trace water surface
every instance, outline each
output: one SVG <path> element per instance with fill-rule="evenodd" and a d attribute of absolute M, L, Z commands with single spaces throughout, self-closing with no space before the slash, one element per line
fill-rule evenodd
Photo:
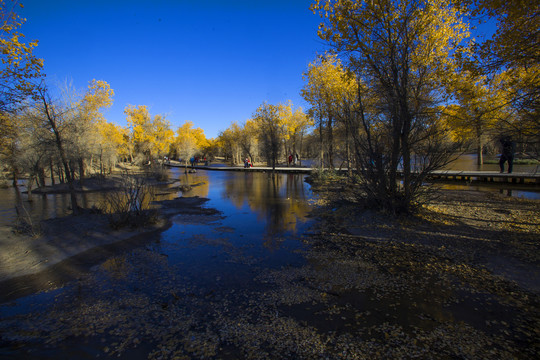
<path fill-rule="evenodd" d="M 310 224 L 309 214 L 313 193 L 301 174 L 279 174 L 274 177 L 261 173 L 206 171 L 199 170 L 196 174 L 184 174 L 182 169 L 171 169 L 172 178 L 194 187 L 181 195 L 205 197 L 210 199 L 204 206 L 218 210 L 218 215 L 177 215 L 172 218 L 172 226 L 157 237 L 150 237 L 144 245 L 114 256 L 62 286 L 26 296 L 0 306 L 0 357 L 23 358 L 30 356 L 57 357 L 92 357 L 113 352 L 118 341 L 112 329 L 119 326 L 161 326 L 166 319 L 150 310 L 155 306 L 162 312 L 182 300 L 182 313 L 169 317 L 196 322 L 193 326 L 203 326 L 205 316 L 213 311 L 214 303 L 234 302 L 235 292 L 258 291 L 265 286 L 254 280 L 257 274 L 275 268 L 297 266 L 305 261 L 298 251 L 304 247 L 300 237 Z M 124 358 L 146 358 L 155 348 L 161 329 L 155 328 L 145 342 L 145 350 L 137 352 L 130 350 L 120 352 Z M 62 196 L 52 196 L 50 216 L 60 216 L 62 205 L 54 202 Z M 99 194 L 89 194 L 92 201 L 99 201 Z M 87 323 L 97 313 L 103 318 Z M 144 318 L 156 315 L 162 320 Z M 27 337 L 21 338 L 21 333 L 30 333 Z M 166 336 L 174 334 L 171 329 Z"/>

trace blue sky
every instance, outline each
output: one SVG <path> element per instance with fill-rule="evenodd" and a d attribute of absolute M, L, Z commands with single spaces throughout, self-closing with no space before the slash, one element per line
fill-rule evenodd
<path fill-rule="evenodd" d="M 193 0 L 163 1 L 111 0 L 105 1 L 65 0 L 28 0 L 22 1 L 24 8 L 18 13 L 27 20 L 22 29 L 28 40 L 40 40 L 34 54 L 43 59 L 48 83 L 55 86 L 71 80 L 76 90 L 84 91 L 91 79 L 106 80 L 115 92 L 113 106 L 104 113 L 109 121 L 125 126 L 124 108 L 129 104 L 149 106 L 151 114 L 166 114 L 174 130 L 188 120 L 204 130 L 207 137 L 215 137 L 234 121 L 245 122 L 262 102 L 276 103 L 291 100 L 295 106 L 308 107 L 299 94 L 303 84 L 302 74 L 317 55 L 324 52 L 325 46 L 316 35 L 320 18 L 309 10 L 310 0 L 247 0 L 201 1 Z"/>

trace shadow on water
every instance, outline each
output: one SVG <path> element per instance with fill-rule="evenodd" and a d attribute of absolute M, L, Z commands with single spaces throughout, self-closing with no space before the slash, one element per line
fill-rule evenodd
<path fill-rule="evenodd" d="M 155 318 L 145 311 L 157 306 L 158 312 L 172 309 L 183 312 L 171 317 L 190 325 L 187 329 L 177 328 L 188 334 L 191 327 L 199 329 L 207 316 L 216 317 L 216 308 L 229 303 L 229 310 L 221 309 L 224 314 L 235 309 L 236 293 L 243 293 L 241 303 L 248 304 L 247 293 L 265 288 L 255 278 L 260 272 L 284 266 L 295 266 L 304 262 L 302 255 L 297 252 L 304 247 L 298 236 L 309 226 L 310 201 L 313 196 L 302 175 L 278 175 L 274 177 L 261 173 L 198 172 L 190 175 L 172 169 L 172 177 L 179 181 L 171 186 L 185 185 L 182 197 L 197 196 L 211 199 L 204 206 L 218 210 L 219 215 L 178 215 L 172 217 L 170 227 L 158 236 L 146 236 L 110 246 L 91 250 L 62 262 L 42 273 L 11 280 L 16 291 L 3 299 L 10 301 L 0 307 L 0 357 L 23 358 L 39 354 L 55 357 L 62 353 L 85 357 L 112 352 L 130 358 L 144 358 L 158 343 L 155 337 L 149 336 L 145 346 L 149 346 L 147 351 L 136 355 L 130 350 L 118 352 L 113 344 L 119 343 L 112 331 L 120 313 L 131 327 L 133 321 L 149 329 L 154 325 L 157 336 L 163 320 Z M 95 325 L 87 324 L 89 312 L 97 311 L 108 318 L 104 321 L 95 319 Z M 53 196 L 46 206 L 54 206 L 63 196 Z M 35 325 L 29 336 L 20 336 L 28 331 L 29 321 Z M 90 194 L 87 204 L 97 200 L 96 194 Z M 27 295 L 37 289 L 50 289 L 50 291 Z M 165 336 L 175 335 L 173 330 Z M 98 335 L 106 330 L 106 336 Z M 47 344 L 55 344 L 51 350 Z"/>
<path fill-rule="evenodd" d="M 112 251 L 116 255 L 94 260 L 96 265 L 72 278 L 56 290 L 26 296 L 0 306 L 0 357 L 13 358 L 118 358 L 129 359 L 158 358 L 318 358 L 323 357 L 396 358 L 411 357 L 428 358 L 440 349 L 444 350 L 442 358 L 467 357 L 488 342 L 490 334 L 499 332 L 498 324 L 491 322 L 501 318 L 513 326 L 512 313 L 497 305 L 497 299 L 488 299 L 461 286 L 458 278 L 448 275 L 440 279 L 419 267 L 413 272 L 418 250 L 408 244 L 389 246 L 384 242 L 353 241 L 354 237 L 344 237 L 328 245 L 329 239 L 321 238 L 325 250 L 317 253 L 313 238 L 306 236 L 313 223 L 308 216 L 314 196 L 303 175 L 279 174 L 275 177 L 262 173 L 208 171 L 186 174 L 180 169 L 172 169 L 171 173 L 184 197 L 196 196 L 209 198 L 203 207 L 218 210 L 205 215 L 186 213 L 173 215 L 168 229 L 157 236 L 140 238 L 140 243 Z M 404 256 L 397 266 L 382 266 L 394 261 Z M 471 348 L 462 354 L 453 350 Z M 438 348 L 427 353 L 429 346 Z"/>

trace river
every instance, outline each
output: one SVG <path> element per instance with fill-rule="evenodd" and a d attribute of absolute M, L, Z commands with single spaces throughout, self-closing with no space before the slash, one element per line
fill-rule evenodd
<path fill-rule="evenodd" d="M 156 237 L 150 237 L 144 245 L 113 257 L 93 267 L 89 273 L 81 275 L 58 288 L 53 288 L 0 305 L 0 358 L 56 357 L 75 358 L 87 358 L 103 352 L 104 344 L 112 352 L 118 340 L 114 335 L 91 331 L 93 336 L 75 336 L 71 333 L 51 349 L 47 346 L 55 337 L 61 338 L 66 330 L 62 323 L 47 316 L 53 313 L 68 311 L 61 316 L 86 317 L 76 310 L 96 306 L 104 306 L 102 314 L 122 312 L 112 303 L 119 299 L 138 302 L 143 293 L 147 301 L 166 304 L 170 297 L 186 297 L 190 300 L 185 305 L 195 311 L 200 307 L 209 306 L 207 300 L 236 290 L 261 288 L 253 278 L 261 270 L 301 264 L 305 260 L 297 251 L 303 247 L 301 237 L 310 225 L 311 221 L 308 216 L 314 196 L 308 184 L 304 182 L 305 175 L 293 174 L 278 174 L 275 178 L 263 173 L 248 173 L 199 170 L 196 174 L 184 174 L 182 169 L 170 169 L 171 178 L 185 184 L 198 184 L 181 196 L 197 196 L 210 199 L 204 206 L 218 210 L 218 216 L 177 216 L 172 218 L 172 226 Z M 70 199 L 65 194 L 35 196 L 30 209 L 36 215 L 40 210 L 43 217 L 62 216 Z M 14 215 L 6 203 L 15 200 L 16 194 L 8 189 L 1 189 L 3 222 L 10 222 Z M 31 318 L 38 323 L 26 339 L 9 338 L 13 328 L 24 332 L 25 318 Z M 146 358 L 158 339 L 147 340 L 148 349 L 141 352 L 129 350 L 122 353 L 122 359 Z M 85 194 L 86 205 L 98 204 L 101 195 L 97 193 Z M 84 319 L 76 319 L 79 324 L 86 323 Z M 36 320 L 43 315 L 47 320 Z M 206 294 L 200 301 L 200 293 Z M 24 351 L 18 347 L 24 343 Z"/>
<path fill-rule="evenodd" d="M 326 256 L 305 258 L 306 238 L 314 223 L 308 215 L 317 199 L 301 174 L 278 174 L 274 178 L 265 173 L 213 171 L 200 170 L 194 174 L 185 174 L 179 168 L 170 170 L 171 178 L 183 184 L 196 184 L 183 194 L 171 193 L 165 196 L 197 196 L 209 199 L 204 206 L 219 211 L 213 215 L 179 215 L 172 218 L 172 226 L 159 234 L 150 236 L 140 245 L 112 257 L 65 283 L 0 305 L 0 358 L 18 359 L 83 358 L 157 359 L 182 358 L 266 358 L 264 350 L 284 348 L 316 350 L 318 333 L 304 324 L 316 320 L 322 332 L 334 333 L 333 325 L 342 331 L 352 317 L 349 304 L 341 303 L 342 308 L 329 307 L 325 298 L 340 299 L 325 284 L 329 275 L 338 283 L 350 281 L 340 267 L 318 272 L 318 268 L 333 267 L 334 261 Z M 454 296 L 446 287 L 429 285 L 430 294 L 420 292 L 409 299 L 378 299 L 377 294 L 369 292 L 353 297 L 364 317 L 376 314 L 375 325 L 392 315 L 391 309 L 381 315 L 374 310 L 386 301 L 390 302 L 386 309 L 397 307 L 394 314 L 407 323 L 412 322 L 423 329 L 428 328 L 423 317 L 425 307 L 419 315 L 409 310 L 433 298 L 433 293 L 448 297 Z M 61 216 L 69 201 L 66 195 L 35 196 L 32 208 L 36 215 L 42 210 L 43 217 Z M 365 281 L 378 281 L 374 271 L 361 271 L 366 265 L 346 261 L 340 266 L 349 266 L 363 274 Z M 86 194 L 86 206 L 99 203 L 100 195 L 96 193 Z M 10 189 L 3 189 L 0 193 L 4 200 L 15 199 Z M 447 318 L 448 309 L 439 310 L 438 304 L 431 312 Z M 12 217 L 9 207 L 2 200 L 2 216 Z M 302 300 L 313 295 L 322 296 L 320 303 Z M 340 314 L 337 322 L 328 321 L 333 314 Z M 275 357 L 286 356 L 278 351 L 271 354 Z M 311 288 L 314 278 L 320 288 Z M 275 286 L 282 283 L 293 285 L 282 288 Z M 345 336 L 344 349 L 348 346 L 349 338 Z"/>

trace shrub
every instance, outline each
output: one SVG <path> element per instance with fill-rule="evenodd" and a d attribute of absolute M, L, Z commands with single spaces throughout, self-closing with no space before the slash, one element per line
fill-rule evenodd
<path fill-rule="evenodd" d="M 120 184 L 116 190 L 106 193 L 100 207 L 103 212 L 107 214 L 110 226 L 116 229 L 127 226 L 134 227 L 154 224 L 158 218 L 158 212 L 154 209 L 150 209 L 150 205 L 154 198 L 154 189 L 149 185 L 143 177 L 131 175 L 128 171 L 123 171 Z"/>
<path fill-rule="evenodd" d="M 16 210 L 17 216 L 15 224 L 15 229 L 18 233 L 25 234 L 29 235 L 33 237 L 38 237 L 43 234 L 43 230 L 39 221 L 34 221 L 34 220 L 26 208 L 23 204 L 16 205 Z"/>
<path fill-rule="evenodd" d="M 161 182 L 165 182 L 169 180 L 169 173 L 167 169 L 162 165 L 161 164 L 153 163 L 150 167 L 146 168 L 145 172 L 149 178 L 153 178 L 158 181 Z"/>

